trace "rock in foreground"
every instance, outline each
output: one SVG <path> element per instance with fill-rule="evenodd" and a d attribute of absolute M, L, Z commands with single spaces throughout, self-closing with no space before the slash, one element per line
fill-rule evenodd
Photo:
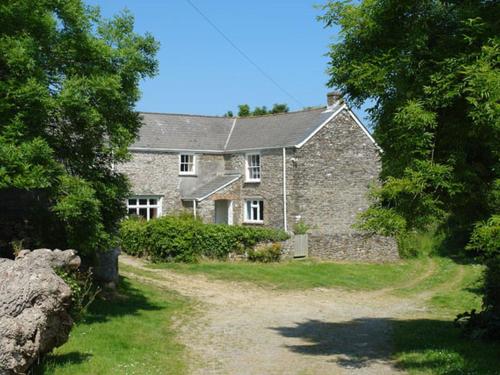
<path fill-rule="evenodd" d="M 80 259 L 74 250 L 57 250 L 39 249 L 32 251 L 23 250 L 15 261 L 0 258 L 0 375 L 24 374 L 38 357 L 49 352 L 54 348 L 66 342 L 73 323 L 68 311 L 71 303 L 71 290 L 55 272 L 52 268 L 74 269 L 79 267 Z"/>

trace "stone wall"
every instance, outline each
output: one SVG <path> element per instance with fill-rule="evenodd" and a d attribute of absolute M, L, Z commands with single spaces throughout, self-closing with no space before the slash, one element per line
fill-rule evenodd
<path fill-rule="evenodd" d="M 292 216 L 300 218 L 313 227 L 316 232 L 323 234 L 346 234 L 355 232 L 352 226 L 358 214 L 369 206 L 367 195 L 370 183 L 376 183 L 380 170 L 380 165 L 378 151 L 374 144 L 346 111 L 338 115 L 328 124 L 308 141 L 302 148 L 297 150 L 293 155 L 295 167 L 288 172 L 294 176 L 289 190 L 292 197 L 289 209 Z"/>
<path fill-rule="evenodd" d="M 373 237 L 357 232 L 353 227 L 358 214 L 369 207 L 368 194 L 370 184 L 377 183 L 381 167 L 378 148 L 353 119 L 346 109 L 318 132 L 300 149 L 287 151 L 289 155 L 287 162 L 289 200 L 288 209 L 289 215 L 288 219 L 290 229 L 299 218 L 313 228 L 309 237 L 309 255 L 324 259 L 370 261 L 391 261 L 399 258 L 395 239 L 377 236 Z"/>
<path fill-rule="evenodd" d="M 195 161 L 195 169 L 196 175 L 192 176 L 179 176 L 179 153 L 155 152 L 133 152 L 131 161 L 118 166 L 118 171 L 127 175 L 132 185 L 132 192 L 136 195 L 159 195 L 163 197 L 163 204 L 162 208 L 163 214 L 171 214 L 187 208 L 181 200 L 182 193 L 192 191 L 199 184 L 207 182 L 211 179 L 218 173 L 223 173 L 224 169 L 224 159 L 222 155 L 200 154 L 196 154 Z"/>
<path fill-rule="evenodd" d="M 370 262 L 384 262 L 397 261 L 399 258 L 396 242 L 394 238 L 379 236 L 374 236 L 357 233 L 352 233 L 348 234 L 315 234 L 309 236 L 309 255 L 317 258 L 333 260 L 342 260 Z"/>
<path fill-rule="evenodd" d="M 244 223 L 244 199 L 261 198 L 264 200 L 264 225 L 279 228 L 283 228 L 283 198 L 282 149 L 261 150 L 261 181 L 257 183 L 245 183 L 245 153 L 234 154 L 225 156 L 227 170 L 235 170 L 242 174 L 242 179 L 237 182 L 240 186 L 240 203 L 239 201 L 240 209 L 234 211 L 235 216 L 234 219 L 235 224 L 240 223 Z M 256 224 L 247 224 L 251 226 Z"/>

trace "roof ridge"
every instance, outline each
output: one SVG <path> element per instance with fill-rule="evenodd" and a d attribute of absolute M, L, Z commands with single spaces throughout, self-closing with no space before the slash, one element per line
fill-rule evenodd
<path fill-rule="evenodd" d="M 263 115 L 253 116 L 249 116 L 241 117 L 237 116 L 236 118 L 241 119 L 247 119 L 251 118 L 252 119 L 270 117 L 277 116 L 281 116 L 300 113 L 307 112 L 317 111 L 321 109 L 322 110 L 323 110 L 327 107 L 324 106 L 320 106 L 316 107 L 299 110 L 286 112 L 276 113 L 270 113 Z"/>
<path fill-rule="evenodd" d="M 192 117 L 213 118 L 227 119 L 230 120 L 234 118 L 230 117 L 212 115 L 208 115 L 190 114 L 175 113 L 155 112 L 143 111 L 139 111 L 136 113 L 143 114 L 166 115 L 171 116 L 177 116 Z"/>
<path fill-rule="evenodd" d="M 260 115 L 256 116 L 243 116 L 245 117 L 237 116 L 231 117 L 212 115 L 187 114 L 177 113 L 154 112 L 142 111 L 138 111 L 139 114 L 150 114 L 161 115 L 176 116 L 193 117 L 210 118 L 229 119 L 227 120 L 236 119 L 247 119 L 251 118 L 252 119 L 269 117 L 287 115 L 300 113 L 305 112 L 317 111 L 321 109 L 325 109 L 325 106 L 320 106 L 316 107 L 310 108 L 300 110 L 280 113 Z"/>

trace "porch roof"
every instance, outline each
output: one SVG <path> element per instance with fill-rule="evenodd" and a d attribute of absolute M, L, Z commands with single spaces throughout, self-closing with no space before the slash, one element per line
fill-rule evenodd
<path fill-rule="evenodd" d="M 182 200 L 192 200 L 201 201 L 205 199 L 219 191 L 225 187 L 230 185 L 235 182 L 241 178 L 241 174 L 236 173 L 234 174 L 228 174 L 216 176 L 215 178 L 208 182 L 198 187 L 193 191 L 189 193 L 182 197 Z"/>

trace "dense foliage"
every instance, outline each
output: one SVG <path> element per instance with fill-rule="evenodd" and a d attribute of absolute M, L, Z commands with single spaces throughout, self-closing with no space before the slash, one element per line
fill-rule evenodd
<path fill-rule="evenodd" d="M 75 323 L 81 321 L 87 313 L 87 309 L 94 301 L 100 290 L 93 282 L 92 274 L 90 270 L 86 272 L 82 272 L 78 270 L 69 272 L 62 269 L 55 269 L 56 274 L 63 279 L 66 284 L 70 287 L 72 293 L 71 300 L 70 314 Z"/>
<path fill-rule="evenodd" d="M 268 228 L 258 228 L 250 227 L 207 224 L 188 216 L 167 216 L 148 221 L 137 218 L 132 218 L 122 222 L 120 232 L 122 250 L 131 255 L 148 256 L 157 261 L 168 261 L 191 262 L 197 261 L 201 256 L 213 259 L 225 259 L 231 253 L 241 253 L 262 242 L 273 242 L 286 240 L 288 236 L 284 231 Z"/>
<path fill-rule="evenodd" d="M 16 0 L 1 3 L 0 8 L 0 188 L 42 192 L 47 214 L 38 222 L 31 222 L 30 232 L 35 238 L 29 238 L 25 246 L 74 247 L 84 254 L 91 254 L 99 249 L 106 249 L 111 246 L 118 228 L 119 219 L 124 215 L 124 199 L 128 192 L 128 185 L 125 178 L 113 170 L 113 165 L 128 159 L 127 148 L 136 137 L 141 121 L 133 108 L 140 95 L 138 87 L 140 79 L 156 74 L 157 64 L 154 58 L 158 45 L 150 35 L 140 36 L 133 32 L 133 18 L 128 12 L 109 20 L 102 19 L 97 8 L 85 6 L 82 0 Z M 20 240 L 24 234 L 14 234 L 14 240 Z"/>
<path fill-rule="evenodd" d="M 460 1 L 452 0 L 387 1 L 383 0 L 366 0 L 358 2 L 344 0 L 327 2 L 322 20 L 327 26 L 340 25 L 342 38 L 330 48 L 329 85 L 340 89 L 352 104 L 359 105 L 369 100 L 374 104 L 370 111 L 375 136 L 382 149 L 382 186 L 373 190 L 374 204 L 362 216 L 360 225 L 363 229 L 384 234 L 402 235 L 414 230 L 425 230 L 436 223 L 447 229 L 448 236 L 462 249 L 471 239 L 470 246 L 490 264 L 492 259 L 498 259 L 498 253 L 490 249 L 499 249 L 498 224 L 500 185 L 500 8 L 497 1 L 485 0 Z M 499 284 L 494 291 L 488 290 L 486 300 L 499 307 L 500 300 L 492 301 L 488 293 L 498 296 Z M 488 272 L 499 272 L 490 267 Z"/>
<path fill-rule="evenodd" d="M 282 245 L 279 243 L 275 243 L 267 245 L 257 248 L 259 249 L 252 249 L 248 251 L 248 260 L 252 262 L 269 263 L 275 262 L 279 262 L 281 258 L 282 252 Z"/>

